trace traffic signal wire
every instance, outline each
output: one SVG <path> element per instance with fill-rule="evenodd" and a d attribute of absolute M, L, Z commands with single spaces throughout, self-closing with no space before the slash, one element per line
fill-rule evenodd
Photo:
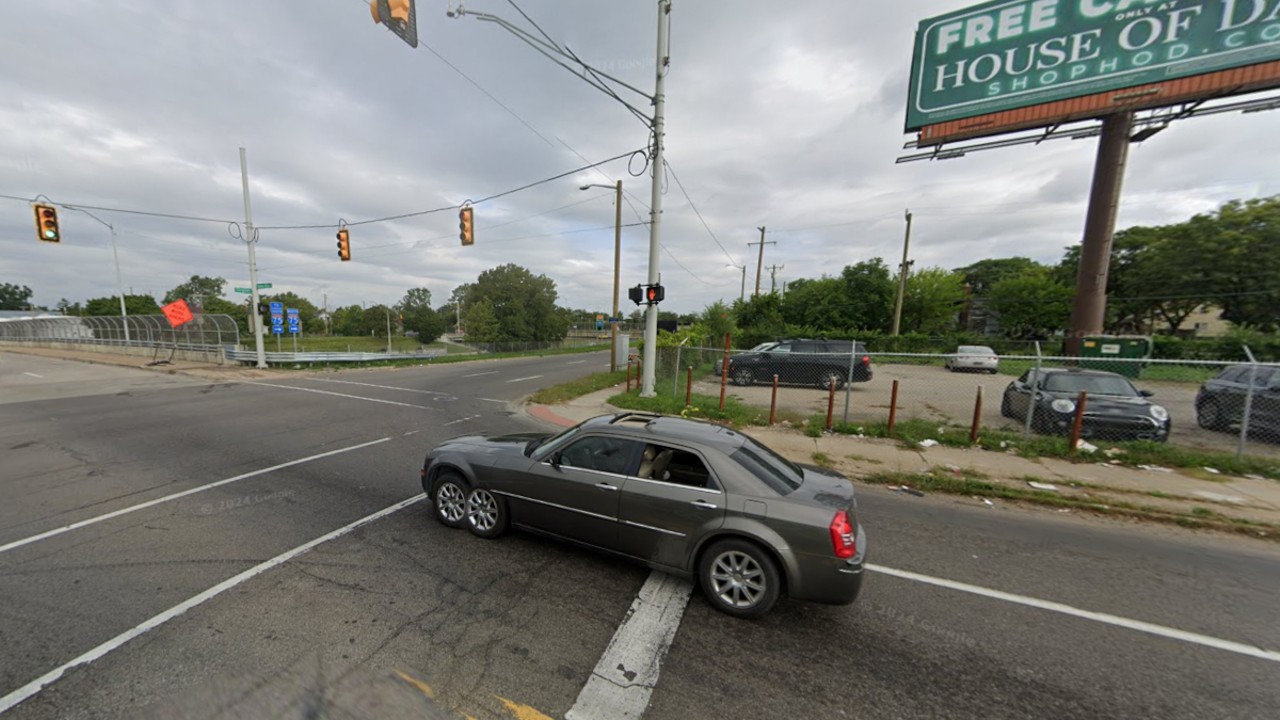
<path fill-rule="evenodd" d="M 533 188 L 545 184 L 631 156 L 640 151 L 630 151 L 625 153 L 540 180 L 472 201 L 470 204 L 474 206 Z M 453 204 L 442 207 L 359 221 L 347 222 L 347 227 L 352 227 L 412 218 L 453 210 L 461 208 L 463 204 Z M 255 227 L 262 230 L 294 230 L 335 228 L 337 224 L 331 223 L 307 225 L 280 225 L 272 226 L 264 225 Z"/>
<path fill-rule="evenodd" d="M 90 210 L 173 219 L 222 224 L 236 224 L 234 220 L 206 218 L 202 217 L 158 212 L 96 206 L 74 203 L 65 203 L 48 201 L 52 204 L 70 210 Z M 35 201 L 34 199 L 4 194 L 0 194 L 0 198 L 30 203 Z"/>

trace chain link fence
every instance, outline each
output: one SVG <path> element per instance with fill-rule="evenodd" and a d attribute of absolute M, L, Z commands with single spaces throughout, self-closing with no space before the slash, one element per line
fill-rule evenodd
<path fill-rule="evenodd" d="M 28 318 L 0 321 L 0 341 L 32 343 L 68 343 L 92 345 L 122 346 L 204 352 L 215 352 L 226 346 L 237 346 L 240 341 L 239 329 L 232 316 L 216 314 L 198 314 L 190 321 L 177 328 L 172 327 L 165 316 L 158 315 Z"/>
<path fill-rule="evenodd" d="M 1035 354 L 974 356 L 950 354 L 868 352 L 862 344 L 844 341 L 844 352 L 796 352 L 814 346 L 762 347 L 748 351 L 689 345 L 658 349 L 655 391 L 683 400 L 691 373 L 693 393 L 719 397 L 723 370 L 727 394 L 768 414 L 770 406 L 807 416 L 826 415 L 830 408 L 834 421 L 856 424 L 920 421 L 946 430 L 1000 430 L 1023 435 L 1077 436 L 1085 442 L 1155 441 L 1193 449 L 1280 457 L 1280 364 L 1255 361 L 1242 363 L 1213 360 L 1159 360 L 1147 358 L 1073 358 Z"/>
<path fill-rule="evenodd" d="M 456 342 L 481 353 L 517 353 L 547 350 L 565 350 L 598 347 L 606 348 L 610 346 L 610 339 L 588 338 L 571 338 L 555 341 L 526 341 L 486 343 L 469 341 L 464 338 Z"/>

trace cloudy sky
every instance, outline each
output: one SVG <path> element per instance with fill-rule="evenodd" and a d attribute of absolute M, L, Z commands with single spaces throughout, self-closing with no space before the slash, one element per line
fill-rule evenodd
<path fill-rule="evenodd" d="M 337 224 L 417 212 L 490 196 L 646 146 L 648 130 L 621 105 L 557 67 L 496 25 L 444 14 L 457 0 L 418 0 L 419 49 L 413 50 L 372 20 L 364 0 L 64 0 L 0 3 L 0 194 L 206 218 L 204 222 L 95 211 L 116 228 L 125 289 L 159 296 L 194 273 L 247 282 L 247 251 L 227 223 L 244 221 L 238 147 L 248 154 L 260 280 L 329 305 L 393 303 L 410 287 L 428 287 L 437 306 L 486 269 L 513 262 L 556 281 L 562 306 L 596 310 L 612 305 L 613 191 L 579 191 L 579 184 L 625 182 L 624 224 L 647 219 L 651 184 L 624 159 L 476 206 L 477 243 L 462 249 L 454 211 L 351 227 L 353 263 L 338 262 L 334 237 Z M 695 313 L 716 300 L 737 298 L 745 264 L 749 294 L 756 278 L 758 226 L 768 227 L 764 266 L 778 265 L 776 282 L 812 278 L 876 256 L 898 263 L 907 207 L 915 214 L 911 251 L 917 267 L 958 267 L 983 258 L 1022 255 L 1053 263 L 1081 234 L 1096 140 L 1062 141 L 969 155 L 961 160 L 899 164 L 913 35 L 919 20 L 973 4 L 963 0 L 880 2 L 682 0 L 672 14 L 672 57 L 667 83 L 667 159 L 693 204 L 670 175 L 663 201 L 661 269 L 669 310 Z M 1231 199 L 1280 194 L 1275 112 L 1195 118 L 1132 148 L 1120 226 L 1178 221 Z M 62 211 L 63 243 L 36 242 L 28 203 L 0 198 L 0 281 L 30 286 L 40 306 L 116 293 L 108 230 L 83 214 Z M 652 92 L 657 0 L 520 0 L 520 6 L 552 37 L 604 71 Z M 649 230 L 639 225 L 623 229 L 622 287 L 645 281 Z M 471 0 L 466 8 L 520 20 L 507 0 Z"/>

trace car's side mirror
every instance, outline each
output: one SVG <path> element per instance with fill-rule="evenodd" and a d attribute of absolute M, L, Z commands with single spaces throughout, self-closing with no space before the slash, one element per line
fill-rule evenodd
<path fill-rule="evenodd" d="M 1150 390 L 1144 390 L 1139 391 L 1140 395 L 1145 398 L 1148 398 L 1154 396 L 1154 392 Z"/>
<path fill-rule="evenodd" d="M 558 468 L 562 465 L 561 451 L 557 450 L 552 452 L 548 459 L 549 463 L 554 467 Z"/>

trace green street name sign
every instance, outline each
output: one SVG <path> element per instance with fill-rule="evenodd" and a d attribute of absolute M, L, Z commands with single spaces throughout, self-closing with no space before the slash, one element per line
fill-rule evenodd
<path fill-rule="evenodd" d="M 252 293 L 252 290 L 250 288 L 246 288 L 236 287 L 234 292 L 248 294 Z"/>
<path fill-rule="evenodd" d="M 258 289 L 269 289 L 273 287 L 272 283 L 258 283 L 257 286 Z"/>
<path fill-rule="evenodd" d="M 917 31 L 906 123 L 907 132 L 938 123 L 1271 61 L 1280 60 L 1280 0 L 998 0 L 923 21 Z"/>

